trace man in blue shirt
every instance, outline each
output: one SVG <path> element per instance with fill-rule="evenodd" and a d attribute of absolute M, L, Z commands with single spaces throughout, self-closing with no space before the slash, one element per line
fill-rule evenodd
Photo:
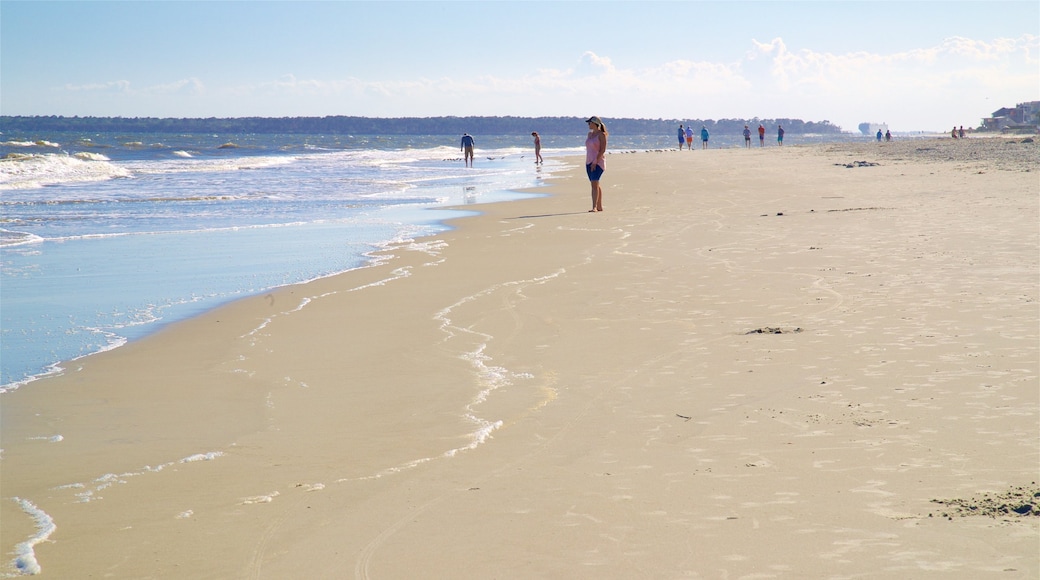
<path fill-rule="evenodd" d="M 467 167 L 472 167 L 474 155 L 474 140 L 472 136 L 468 135 L 468 133 L 464 133 L 461 140 L 460 151 L 464 151 L 464 159 Z"/>

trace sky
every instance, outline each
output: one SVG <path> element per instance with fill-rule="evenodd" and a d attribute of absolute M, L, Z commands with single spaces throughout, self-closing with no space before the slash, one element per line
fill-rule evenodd
<path fill-rule="evenodd" d="M 853 132 L 861 122 L 887 123 L 893 131 L 944 131 L 955 125 L 974 126 L 997 109 L 1040 98 L 1040 2 L 1030 1 L 650 1 L 334 1 L 96 1 L 0 0 L 0 114 L 147 117 L 279 117 L 345 115 L 373 117 L 486 116 L 586 116 L 679 119 L 798 118 L 807 121 L 827 121 Z"/>

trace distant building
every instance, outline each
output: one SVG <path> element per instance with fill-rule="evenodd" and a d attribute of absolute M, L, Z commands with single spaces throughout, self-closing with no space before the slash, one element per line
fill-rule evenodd
<path fill-rule="evenodd" d="M 889 129 L 887 123 L 875 123 L 865 122 L 859 124 L 858 127 L 862 134 L 872 137 L 874 137 L 879 130 L 883 133 L 887 132 Z"/>
<path fill-rule="evenodd" d="M 982 125 L 985 130 L 999 131 L 1030 127 L 1035 128 L 1040 126 L 1040 101 L 1032 101 L 1019 103 L 1013 108 L 1002 108 L 993 112 L 991 117 L 982 119 Z"/>

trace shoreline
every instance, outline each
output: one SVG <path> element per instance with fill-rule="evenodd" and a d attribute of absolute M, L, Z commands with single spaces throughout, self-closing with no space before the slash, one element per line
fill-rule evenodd
<path fill-rule="evenodd" d="M 134 340 L 162 326 L 222 303 L 278 286 L 342 272 L 367 262 L 365 255 L 383 244 L 442 227 L 437 224 L 453 214 L 429 214 L 423 208 L 502 198 L 508 188 L 536 185 L 539 175 L 518 157 L 489 164 L 485 172 L 462 170 L 462 163 L 438 162 L 450 173 L 467 183 L 417 184 L 398 201 L 379 207 L 380 195 L 354 203 L 360 185 L 349 191 L 330 191 L 326 196 L 337 210 L 318 211 L 316 200 L 294 195 L 301 185 L 286 177 L 294 171 L 332 179 L 336 172 L 373 176 L 349 159 L 319 153 L 301 157 L 287 169 L 270 170 L 271 188 L 286 195 L 274 203 L 287 216 L 300 217 L 298 222 L 264 216 L 266 199 L 249 201 L 250 172 L 215 209 L 205 207 L 210 201 L 195 202 L 190 194 L 154 202 L 176 217 L 156 230 L 139 208 L 150 204 L 125 204 L 119 208 L 137 217 L 124 223 L 108 224 L 106 216 L 122 214 L 103 208 L 136 197 L 150 199 L 147 185 L 133 186 L 131 182 L 145 183 L 149 178 L 100 186 L 17 194 L 7 202 L 24 209 L 11 214 L 12 223 L 44 223 L 33 245 L 6 245 L 1 249 L 5 263 L 4 363 L 0 390 L 11 390 L 49 371 L 49 366 L 113 347 L 124 339 Z M 86 197 L 81 216 L 59 226 L 61 206 L 55 219 L 45 217 L 50 202 L 39 197 Z M 170 243 L 183 246 L 183 252 L 204 256 L 201 263 L 186 264 L 161 249 Z M 75 287 L 62 293 L 64 277 L 80 279 L 98 294 L 92 296 Z M 154 160 L 165 170 L 179 176 L 180 161 Z M 210 255 L 212 246 L 223 248 L 226 259 L 222 262 Z M 96 256 L 109 256 L 113 259 L 93 261 Z M 428 149 L 418 157 L 435 155 Z M 289 246 L 304 248 L 292 254 Z"/>
<path fill-rule="evenodd" d="M 147 322 L 143 323 L 146 329 L 140 332 L 120 332 L 127 327 L 120 325 L 109 327 L 99 327 L 104 334 L 112 334 L 108 344 L 88 353 L 76 355 L 72 352 L 63 352 L 66 357 L 59 360 L 51 360 L 43 366 L 37 367 L 36 372 L 24 377 L 4 383 L 0 383 L 0 394 L 20 388 L 41 378 L 64 372 L 62 364 L 66 363 L 119 347 L 126 342 L 136 340 L 157 330 L 149 327 L 153 324 L 165 325 L 178 320 L 195 315 L 197 313 L 183 313 L 173 315 L 171 320 L 155 323 Z M 632 143 L 625 143 L 620 150 L 613 152 L 615 154 L 626 154 L 642 152 L 662 152 L 668 149 L 636 149 L 625 147 Z M 209 308 L 214 308 L 227 301 L 239 299 L 243 296 L 237 289 L 232 289 L 232 295 L 227 296 L 221 301 L 209 306 Z M 850 134 L 844 134 L 848 141 L 835 141 L 835 143 L 862 143 L 861 136 Z M 186 299 L 181 296 L 174 296 L 173 306 L 166 305 L 159 308 L 183 308 L 183 303 L 178 302 Z M 725 136 L 716 138 L 724 140 L 714 143 L 716 148 L 732 148 L 737 147 L 735 140 L 729 146 L 719 145 L 724 142 Z M 9 250 L 38 242 L 26 241 L 21 243 L 10 244 L 4 247 Z M 460 205 L 451 207 L 465 212 L 469 206 Z M 554 150 L 546 147 L 546 155 L 555 156 Z M 58 143 L 48 143 L 48 149 L 59 147 Z M 504 190 L 496 190 L 490 193 L 494 195 L 501 194 Z M 822 135 L 807 135 L 812 139 L 819 139 Z M 824 142 L 814 142 L 805 144 L 810 146 L 822 144 Z M 128 328 L 136 329 L 139 324 L 131 323 Z M 53 239 L 41 240 L 45 243 L 55 243 Z M 134 151 L 138 151 L 140 147 L 130 147 Z M 306 283 L 306 279 L 301 281 L 291 283 Z M 524 153 L 519 153 L 520 158 L 524 159 Z M 323 274 L 326 275 L 335 275 L 344 271 L 340 271 L 333 274 Z M 448 209 L 446 206 L 433 209 Z M 445 218 L 438 221 L 442 222 L 450 218 Z M 264 292 L 255 292 L 251 295 L 259 294 Z M 913 138 L 920 139 L 921 135 Z M 461 161 L 460 157 L 455 161 Z M 167 318 L 166 314 L 161 318 Z M 82 328 L 77 332 L 83 332 Z M 623 136 L 622 141 L 626 141 Z M 542 179 L 541 175 L 538 179 Z"/>
<path fill-rule="evenodd" d="M 308 576 L 405 577 L 421 569 L 433 577 L 618 577 L 770 573 L 791 574 L 969 577 L 1012 569 L 1023 577 L 1035 576 L 1039 517 L 962 517 L 935 501 L 969 500 L 1036 485 L 1037 447 L 1037 151 L 991 142 L 953 156 L 939 140 L 925 152 L 920 144 L 838 144 L 714 150 L 694 158 L 666 152 L 611 155 L 604 180 L 606 212 L 589 215 L 585 175 L 571 169 L 530 199 L 464 207 L 482 211 L 441 234 L 389 249 L 382 264 L 232 302 L 3 396 L 4 549 L 33 536 L 33 524 L 10 497 L 23 498 L 54 519 L 55 531 L 34 550 L 44 577 L 104 569 L 121 576 Z"/>

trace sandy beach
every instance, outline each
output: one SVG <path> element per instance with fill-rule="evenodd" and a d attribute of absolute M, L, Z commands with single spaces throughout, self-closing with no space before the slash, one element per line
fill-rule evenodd
<path fill-rule="evenodd" d="M 69 363 L 65 373 L 2 395 L 1 523 L 5 573 L 36 571 L 44 578 L 599 578 L 1028 578 L 1040 573 L 1040 147 L 1022 137 L 611 154 L 603 181 L 605 212 L 591 213 L 587 178 L 577 167 L 525 200 L 479 206 L 482 215 L 456 220 L 454 231 L 387 249 L 371 267 L 235 302 L 115 350 Z"/>

